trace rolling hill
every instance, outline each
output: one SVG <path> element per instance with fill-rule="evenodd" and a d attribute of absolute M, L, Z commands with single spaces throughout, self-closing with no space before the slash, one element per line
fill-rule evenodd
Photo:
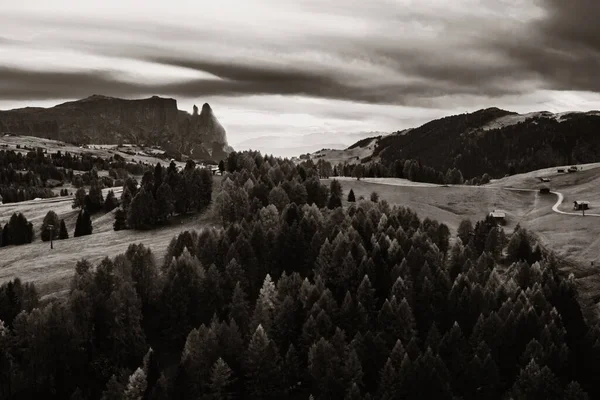
<path fill-rule="evenodd" d="M 480 176 L 486 173 L 497 178 L 510 174 L 526 172 L 557 165 L 594 162 L 600 160 L 600 136 L 596 135 L 600 127 L 600 111 L 559 113 L 539 112 L 520 114 L 496 108 L 488 108 L 471 113 L 451 116 L 431 121 L 419 127 L 359 141 L 345 150 L 335 151 L 320 151 L 311 155 L 312 159 L 322 158 L 333 163 L 344 162 L 352 163 L 378 161 L 390 168 L 397 160 L 412 159 L 444 173 L 451 168 L 458 168 L 466 179 Z"/>

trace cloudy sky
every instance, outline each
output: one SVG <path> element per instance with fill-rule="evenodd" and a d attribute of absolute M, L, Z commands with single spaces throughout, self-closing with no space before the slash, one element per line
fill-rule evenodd
<path fill-rule="evenodd" d="M 235 149 L 252 148 L 284 154 L 350 144 L 373 131 L 389 132 L 421 124 L 433 118 L 495 106 L 520 112 L 600 109 L 600 2 L 596 0 L 199 0 L 102 0 L 0 0 L 0 110 L 32 105 L 49 106 L 94 94 L 134 98 L 158 95 L 176 98 L 180 109 L 191 111 L 193 104 L 210 103 Z"/>

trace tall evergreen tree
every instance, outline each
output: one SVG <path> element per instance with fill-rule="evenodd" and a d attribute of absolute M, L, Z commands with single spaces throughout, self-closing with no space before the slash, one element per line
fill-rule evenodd
<path fill-rule="evenodd" d="M 41 229 L 41 237 L 43 241 L 49 241 L 51 238 L 56 241 L 59 237 L 60 223 L 58 216 L 55 212 L 51 210 L 46 215 L 44 218 Z"/>
<path fill-rule="evenodd" d="M 132 229 L 144 230 L 151 229 L 154 225 L 156 221 L 156 207 L 154 199 L 151 192 L 146 191 L 145 188 L 141 188 L 140 190 L 133 199 L 129 208 L 127 222 L 128 227 Z"/>
<path fill-rule="evenodd" d="M 59 239 L 61 240 L 68 239 L 69 237 L 68 231 L 65 224 L 64 219 L 61 219 L 60 222 L 59 235 Z"/>
<path fill-rule="evenodd" d="M 282 381 L 281 370 L 281 359 L 273 341 L 269 339 L 264 329 L 259 325 L 253 335 L 248 345 L 245 357 L 244 368 L 247 381 L 247 390 L 251 399 L 277 399 L 282 397 L 283 393 L 281 385 Z"/>
<path fill-rule="evenodd" d="M 113 225 L 113 229 L 116 231 L 123 230 L 127 229 L 127 215 L 125 211 L 121 208 L 118 208 L 115 213 L 115 220 Z"/>
<path fill-rule="evenodd" d="M 116 198 L 113 190 L 110 190 L 108 193 L 104 202 L 104 211 L 106 212 L 110 212 L 115 209 L 118 205 L 118 201 Z"/>
<path fill-rule="evenodd" d="M 90 216 L 86 208 L 80 211 L 77 219 L 75 228 L 74 237 L 78 237 L 86 235 L 91 235 L 93 230 L 92 223 Z"/>
<path fill-rule="evenodd" d="M 231 369 L 223 359 L 219 358 L 214 364 L 211 371 L 209 387 L 210 389 L 211 398 L 217 400 L 228 400 L 233 399 L 232 388 L 234 382 L 233 373 Z"/>
<path fill-rule="evenodd" d="M 172 192 L 171 187 L 165 182 L 161 184 L 156 193 L 156 210 L 157 212 L 156 219 L 158 223 L 164 223 L 171 215 L 174 211 L 174 196 Z"/>
<path fill-rule="evenodd" d="M 355 202 L 356 200 L 355 195 L 353 189 L 350 189 L 347 200 L 349 202 Z"/>

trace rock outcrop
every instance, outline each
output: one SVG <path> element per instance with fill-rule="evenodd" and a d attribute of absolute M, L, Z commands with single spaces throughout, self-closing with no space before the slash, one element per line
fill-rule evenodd
<path fill-rule="evenodd" d="M 0 112 L 0 133 L 5 132 L 49 138 L 68 142 L 86 144 L 92 143 L 103 144 L 133 143 L 151 145 L 160 145 L 166 149 L 189 155 L 197 159 L 209 159 L 218 160 L 224 158 L 232 149 L 228 146 L 225 129 L 218 121 L 209 105 L 205 103 L 200 114 L 195 106 L 192 114 L 178 110 L 176 100 L 154 96 L 147 99 L 129 100 L 96 95 L 84 99 L 61 104 L 51 108 L 26 108 Z"/>

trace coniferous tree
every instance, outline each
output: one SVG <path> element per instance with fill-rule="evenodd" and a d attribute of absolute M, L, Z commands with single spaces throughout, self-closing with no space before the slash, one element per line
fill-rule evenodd
<path fill-rule="evenodd" d="M 331 181 L 329 193 L 330 191 L 329 200 L 327 206 L 330 209 L 334 209 L 342 205 L 341 201 L 343 194 L 341 185 L 338 180 L 335 179 Z"/>
<path fill-rule="evenodd" d="M 83 208 L 85 205 L 86 192 L 84 188 L 80 186 L 75 193 L 73 204 L 72 203 L 72 208 Z"/>
<path fill-rule="evenodd" d="M 93 179 L 88 193 L 85 200 L 85 205 L 87 208 L 89 213 L 93 214 L 101 210 L 104 206 L 104 201 L 101 188 L 99 183 L 97 179 Z"/>
<path fill-rule="evenodd" d="M 219 400 L 229 400 L 233 398 L 232 389 L 233 384 L 235 381 L 232 370 L 222 358 L 218 358 L 211 369 L 209 388 L 212 399 Z"/>
<path fill-rule="evenodd" d="M 33 226 L 21 212 L 17 212 L 12 214 L 8 222 L 5 226 L 3 232 L 3 241 L 4 245 L 21 245 L 33 242 L 34 233 L 33 235 Z"/>
<path fill-rule="evenodd" d="M 356 200 L 355 195 L 353 189 L 350 189 L 347 200 L 349 202 L 355 202 Z"/>
<path fill-rule="evenodd" d="M 44 218 L 41 229 L 41 239 L 44 241 L 48 241 L 52 238 L 54 240 L 58 239 L 59 235 L 60 224 L 60 220 L 55 212 L 51 210 L 46 215 Z"/>
<path fill-rule="evenodd" d="M 253 335 L 248 345 L 245 357 L 244 368 L 247 381 L 247 388 L 250 398 L 255 399 L 276 399 L 281 398 L 283 391 L 281 385 L 282 381 L 281 370 L 281 362 L 279 354 L 272 340 L 269 339 L 264 329 L 259 325 Z"/>
<path fill-rule="evenodd" d="M 156 207 L 154 199 L 151 192 L 146 191 L 146 189 L 142 187 L 133 199 L 130 205 L 128 213 L 127 224 L 129 228 L 143 230 L 151 229 L 154 225 L 156 220 Z"/>
<path fill-rule="evenodd" d="M 115 221 L 113 225 L 113 230 L 118 231 L 127 229 L 127 215 L 125 211 L 121 208 L 118 208 L 115 213 Z"/>
<path fill-rule="evenodd" d="M 118 381 L 117 377 L 113 374 L 108 382 L 107 381 L 106 387 L 102 394 L 101 400 L 124 400 L 124 392 L 126 388 L 123 384 Z"/>
<path fill-rule="evenodd" d="M 371 193 L 370 198 L 371 201 L 377 203 L 379 200 L 379 194 L 375 191 Z"/>
<path fill-rule="evenodd" d="M 91 235 L 93 230 L 92 223 L 90 216 L 86 208 L 80 211 L 77 219 L 75 228 L 74 237 L 78 237 L 86 235 Z"/>
<path fill-rule="evenodd" d="M 115 209 L 118 205 L 118 202 L 112 189 L 108 193 L 104 202 L 104 211 L 106 212 L 110 212 Z"/>
<path fill-rule="evenodd" d="M 68 231 L 65 224 L 64 219 L 61 219 L 60 222 L 59 235 L 59 239 L 61 240 L 68 239 L 69 237 Z"/>
<path fill-rule="evenodd" d="M 147 387 L 146 375 L 143 369 L 139 368 L 130 376 L 129 381 L 124 393 L 124 400 L 142 400 Z"/>
<path fill-rule="evenodd" d="M 170 186 L 165 182 L 161 184 L 156 193 L 156 208 L 157 214 L 156 218 L 158 223 L 164 223 L 171 215 L 174 211 L 174 197 Z"/>

